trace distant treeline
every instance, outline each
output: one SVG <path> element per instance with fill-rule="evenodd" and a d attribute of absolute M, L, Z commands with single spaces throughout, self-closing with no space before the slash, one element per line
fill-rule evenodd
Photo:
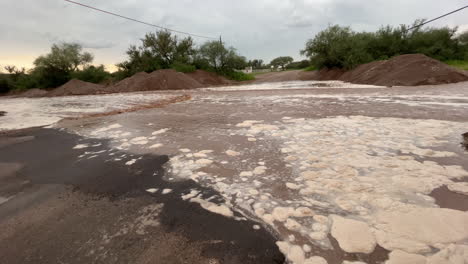
<path fill-rule="evenodd" d="M 375 32 L 355 32 L 349 27 L 334 25 L 320 32 L 312 39 L 307 42 L 305 49 L 300 52 L 309 59 L 295 62 L 292 57 L 284 56 L 273 59 L 269 64 L 264 64 L 263 60 L 256 59 L 248 61 L 232 47 L 227 47 L 222 41 L 208 41 L 199 46 L 195 45 L 193 39 L 189 37 L 181 39 L 167 31 L 161 31 L 146 34 L 139 45 L 132 45 L 126 52 L 128 59 L 116 65 L 118 72 L 109 73 L 103 65 L 97 66 L 91 65 L 94 56 L 88 52 L 84 52 L 80 44 L 68 43 L 54 44 L 48 54 L 38 57 L 34 62 L 34 68 L 27 71 L 23 68 L 18 68 L 14 66 L 5 66 L 3 70 L 4 74 L 0 73 L 0 93 L 4 93 L 14 89 L 19 90 L 34 88 L 55 88 L 74 78 L 85 81 L 96 83 L 111 83 L 133 75 L 138 72 L 150 72 L 160 69 L 174 69 L 181 72 L 191 72 L 199 69 L 216 72 L 234 80 L 245 80 L 254 79 L 252 75 L 244 74 L 238 71 L 250 65 L 254 69 L 264 69 L 272 67 L 286 69 L 343 68 L 350 69 L 360 64 L 386 59 L 402 54 L 421 53 L 442 61 L 450 61 L 454 65 L 460 64 L 466 66 L 464 61 L 468 60 L 468 31 L 456 36 L 457 28 L 418 28 L 410 31 L 407 26 L 393 27 L 389 26 L 383 27 Z M 419 20 L 413 25 L 417 25 L 423 21 Z"/>
<path fill-rule="evenodd" d="M 354 31 L 349 27 L 344 27 L 337 25 L 333 25 L 320 32 L 312 39 L 307 42 L 305 48 L 301 53 L 309 58 L 313 65 L 318 68 L 331 68 L 335 67 L 349 69 L 353 68 L 360 64 L 366 63 L 377 60 L 383 60 L 395 56 L 405 54 L 420 53 L 441 61 L 454 60 L 468 60 L 468 31 L 456 36 L 457 28 L 444 27 L 442 28 L 417 28 L 412 30 L 408 30 L 410 27 L 403 25 L 396 27 L 386 26 L 381 28 L 375 32 L 358 32 Z M 425 20 L 417 20 L 413 25 L 418 25 Z"/>

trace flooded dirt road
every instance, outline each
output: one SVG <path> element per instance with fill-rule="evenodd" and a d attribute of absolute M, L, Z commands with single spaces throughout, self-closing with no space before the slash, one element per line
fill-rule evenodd
<path fill-rule="evenodd" d="M 335 82 L 323 83 L 288 81 L 192 91 L 141 93 L 137 97 L 157 99 L 189 93 L 192 99 L 163 107 L 109 116 L 64 120 L 52 125 L 61 108 L 42 113 L 52 120 L 47 128 L 32 128 L 15 132 L 4 132 L 0 139 L 0 223 L 4 231 L 0 235 L 0 253 L 11 263 L 281 263 L 394 263 L 461 263 L 468 261 L 468 197 L 468 154 L 462 146 L 464 132 L 468 132 L 468 83 L 438 86 L 389 88 L 353 85 Z M 29 127 L 10 117 L 7 129 Z M 95 108 L 91 101 L 81 112 L 86 114 Z M 80 105 L 80 97 L 70 97 L 68 100 Z M 7 112 L 3 118 L 9 118 L 10 109 L 1 109 Z M 17 117 L 25 112 L 15 111 Z"/>

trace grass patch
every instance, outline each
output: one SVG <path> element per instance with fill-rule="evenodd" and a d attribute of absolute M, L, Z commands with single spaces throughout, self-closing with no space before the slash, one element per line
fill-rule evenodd
<path fill-rule="evenodd" d="M 468 61 L 458 60 L 447 60 L 449 61 L 445 61 L 445 63 L 453 67 L 463 70 L 468 70 Z"/>
<path fill-rule="evenodd" d="M 318 69 L 314 66 L 310 66 L 306 68 L 305 67 L 304 71 L 314 71 Z"/>
<path fill-rule="evenodd" d="M 171 68 L 179 72 L 186 73 L 194 72 L 196 69 L 196 67 L 192 65 L 185 64 L 183 63 L 176 62 L 171 65 Z"/>
<path fill-rule="evenodd" d="M 256 77 L 252 74 L 246 74 L 242 72 L 238 72 L 232 71 L 234 72 L 229 72 L 224 74 L 226 78 L 237 81 L 245 81 L 254 80 L 255 78 Z"/>

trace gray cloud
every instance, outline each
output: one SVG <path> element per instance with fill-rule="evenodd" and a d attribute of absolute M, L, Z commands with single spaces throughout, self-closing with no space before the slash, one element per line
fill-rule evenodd
<path fill-rule="evenodd" d="M 357 30 L 374 30 L 383 25 L 411 24 L 416 18 L 431 18 L 455 9 L 466 4 L 466 0 L 457 0 L 445 1 L 442 6 L 440 0 L 390 0 L 261 0 L 257 1 L 245 0 L 230 1 L 226 0 L 177 0 L 156 0 L 152 1 L 134 0 L 111 1 L 99 0 L 77 0 L 77 1 L 155 24 L 197 34 L 217 37 L 222 35 L 223 40 L 249 59 L 257 58 L 268 61 L 277 56 L 288 55 L 300 59 L 299 51 L 304 47 L 305 42 L 330 24 L 350 25 Z M 0 1 L 0 42 L 2 46 L 0 53 L 0 65 L 2 60 L 11 61 L 16 58 L 26 60 L 25 56 L 34 57 L 48 51 L 52 43 L 64 41 L 78 42 L 95 54 L 95 63 L 114 64 L 125 59 L 125 52 L 129 45 L 138 43 L 145 33 L 156 30 L 150 27 L 90 10 L 59 0 L 44 0 L 38 1 L 19 0 L 15 1 Z M 436 22 L 433 26 L 454 25 L 468 25 L 468 11 L 464 11 Z M 196 39 L 197 43 L 202 43 L 204 39 Z"/>

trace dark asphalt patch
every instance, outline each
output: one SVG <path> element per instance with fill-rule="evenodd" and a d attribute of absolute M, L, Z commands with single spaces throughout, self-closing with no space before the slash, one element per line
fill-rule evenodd
<path fill-rule="evenodd" d="M 461 143 L 465 150 L 468 151 L 468 132 L 467 132 L 463 134 L 462 135 L 463 141 L 461 142 L 463 143 Z"/>
<path fill-rule="evenodd" d="M 202 250 L 203 256 L 217 258 L 223 263 L 284 263 L 284 257 L 279 251 L 275 243 L 276 239 L 264 229 L 258 230 L 253 230 L 254 221 L 239 221 L 206 211 L 198 204 L 182 200 L 181 196 L 195 189 L 203 193 L 203 198 L 216 197 L 212 202 L 223 202 L 222 197 L 215 191 L 209 188 L 205 188 L 190 180 L 181 182 L 167 182 L 162 179 L 165 173 L 163 165 L 170 158 L 166 155 L 155 156 L 151 155 L 137 156 L 125 158 L 141 158 L 134 164 L 130 166 L 125 165 L 125 161 L 113 161 L 107 152 L 101 153 L 93 159 L 77 158 L 86 151 L 94 152 L 108 150 L 108 141 L 99 139 L 85 139 L 76 135 L 53 129 L 34 129 L 25 133 L 34 136 L 35 140 L 21 141 L 0 147 L 0 158 L 3 162 L 18 163 L 23 165 L 22 169 L 18 171 L 17 176 L 22 181 L 28 180 L 33 187 L 41 186 L 59 185 L 70 186 L 76 191 L 84 194 L 91 199 L 109 199 L 116 204 L 124 203 L 127 198 L 146 199 L 151 196 L 155 203 L 163 203 L 164 207 L 159 215 L 159 220 L 167 232 L 181 234 L 191 242 L 219 241 L 219 243 L 205 243 Z M 159 194 L 149 194 L 145 190 L 149 188 L 172 189 L 171 193 L 165 195 Z M 84 149 L 72 149 L 76 144 L 88 144 L 96 146 Z M 43 257 L 53 262 L 56 257 L 53 252 Z M 14 140 L 15 134 L 8 134 L 6 140 Z M 32 186 L 25 186 L 23 190 L 18 190 L 19 195 Z M 0 209 L 1 218 L 8 217 Z M 54 226 L 51 222 L 50 233 L 54 231 Z M 123 153 L 114 152 L 114 158 Z M 18 136 L 24 136 L 25 132 L 19 132 Z M 75 235 L 72 231 L 68 234 L 63 235 Z M 93 226 L 89 226 L 89 230 L 93 230 Z M 39 239 L 47 240 L 47 236 Z M 78 237 L 84 234 L 75 234 Z"/>

